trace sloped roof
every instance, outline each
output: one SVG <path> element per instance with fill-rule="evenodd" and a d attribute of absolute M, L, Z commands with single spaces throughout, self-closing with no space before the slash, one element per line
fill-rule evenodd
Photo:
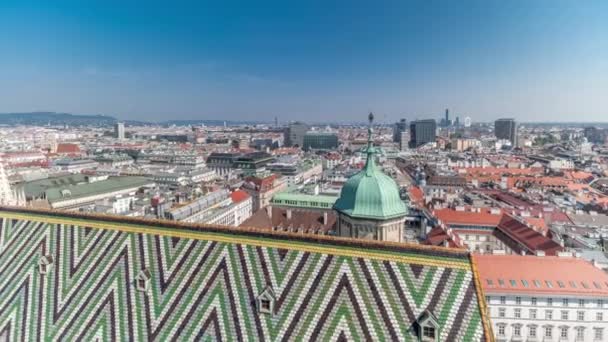
<path fill-rule="evenodd" d="M 327 216 L 327 222 L 323 223 L 324 217 L 324 213 L 319 211 L 290 209 L 279 208 L 273 206 L 271 209 L 271 217 L 266 209 L 259 210 L 244 222 L 241 226 L 258 228 L 263 229 L 280 228 L 284 230 L 303 231 L 301 232 L 314 234 L 323 233 L 327 233 L 335 228 L 336 216 L 335 212 L 326 212 Z M 288 209 L 292 211 L 291 218 L 287 214 Z"/>
<path fill-rule="evenodd" d="M 504 234 L 514 241 L 524 246 L 529 250 L 525 252 L 543 251 L 548 255 L 554 255 L 558 252 L 564 250 L 558 243 L 536 231 L 509 215 L 504 215 L 497 227 L 497 230 Z M 521 252 L 519 245 L 509 246 L 517 252 Z"/>
<path fill-rule="evenodd" d="M 234 203 L 238 203 L 243 201 L 250 197 L 251 197 L 248 193 L 242 190 L 235 190 L 237 191 L 233 191 L 230 195 Z"/>
<path fill-rule="evenodd" d="M 108 337 L 136 340 L 206 339 L 279 340 L 335 340 L 341 337 L 353 340 L 399 340 L 415 338 L 409 329 L 420 314 L 427 310 L 437 317 L 443 341 L 479 341 L 491 339 L 489 326 L 482 306 L 483 296 L 466 252 L 441 248 L 272 232 L 266 230 L 244 229 L 102 215 L 87 215 L 69 212 L 0 208 L 0 229 L 4 247 L 0 253 L 0 272 L 4 285 L 0 290 L 0 308 L 15 308 L 0 311 L 0 331 L 5 331 L 5 322 L 24 329 L 11 329 L 9 339 L 22 340 L 24 330 L 30 332 L 29 338 L 35 340 L 77 339 L 91 340 L 100 333 Z M 277 296 L 272 317 L 256 310 L 256 297 L 269 286 Z M 54 260 L 43 279 L 36 266 L 41 253 L 52 255 Z M 150 278 L 144 286 L 134 286 L 133 282 L 142 270 L 149 272 Z M 44 304 L 22 316 L 26 302 L 34 303 L 42 297 Z M 36 329 L 44 319 L 47 329 Z"/>
<path fill-rule="evenodd" d="M 473 255 L 476 264 L 482 286 L 485 292 L 494 293 L 554 294 L 584 296 L 593 295 L 608 296 L 608 274 L 584 260 L 572 257 L 504 255 Z"/>
<path fill-rule="evenodd" d="M 127 176 L 123 177 L 111 177 L 106 180 L 97 181 L 95 182 L 75 185 L 59 186 L 46 189 L 46 197 L 48 201 L 52 203 L 68 199 L 80 198 L 103 193 L 117 191 L 137 187 L 141 187 L 148 184 L 152 184 L 154 182 L 144 177 Z M 69 190 L 69 195 L 63 195 L 64 190 Z"/>
<path fill-rule="evenodd" d="M 67 143 L 61 143 L 57 145 L 56 153 L 61 154 L 77 154 L 81 152 L 80 148 L 77 144 Z"/>
<path fill-rule="evenodd" d="M 483 226 L 497 226 L 500 222 L 502 217 L 502 213 L 495 214 L 491 213 L 489 209 L 484 209 L 479 212 L 469 211 L 459 211 L 448 208 L 438 209 L 434 210 L 433 214 L 446 225 L 460 225 Z"/>

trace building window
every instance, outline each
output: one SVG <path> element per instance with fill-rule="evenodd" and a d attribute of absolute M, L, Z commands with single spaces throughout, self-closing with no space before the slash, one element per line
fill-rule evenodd
<path fill-rule="evenodd" d="M 39 273 L 43 275 L 47 273 L 51 267 L 54 261 L 53 256 L 49 254 L 50 255 L 45 255 L 40 258 L 38 262 L 38 267 Z"/>
<path fill-rule="evenodd" d="M 275 296 L 273 291 L 271 287 L 267 286 L 261 294 L 257 297 L 258 305 L 258 310 L 260 313 L 273 315 L 274 311 Z"/>
<path fill-rule="evenodd" d="M 513 328 L 513 333 L 514 337 L 520 337 L 521 335 L 521 326 L 519 325 L 514 325 Z"/>
<path fill-rule="evenodd" d="M 603 341 L 603 328 L 594 328 L 594 340 L 597 341 Z"/>
<path fill-rule="evenodd" d="M 271 301 L 268 299 L 260 299 L 260 310 L 264 312 L 270 312 L 271 308 Z"/>
<path fill-rule="evenodd" d="M 579 341 L 583 341 L 584 339 L 584 328 L 582 327 L 577 327 L 576 330 L 576 340 Z"/>
<path fill-rule="evenodd" d="M 584 307 L 585 305 L 585 300 L 583 299 L 579 299 L 579 307 Z"/>
<path fill-rule="evenodd" d="M 536 326 L 530 326 L 529 329 L 529 337 L 534 338 L 535 338 L 537 334 L 536 331 Z"/>
<path fill-rule="evenodd" d="M 518 308 L 514 310 L 514 317 L 517 318 L 521 318 L 521 309 Z"/>
<path fill-rule="evenodd" d="M 566 310 L 562 310 L 561 313 L 561 319 L 564 320 L 568 320 L 568 313 L 570 313 Z"/>
<path fill-rule="evenodd" d="M 436 333 L 436 331 L 434 327 L 428 326 L 424 326 L 423 329 L 423 337 L 426 338 L 435 339 Z"/>
<path fill-rule="evenodd" d="M 604 301 L 601 299 L 600 298 L 597 302 L 599 308 L 603 308 Z"/>
<path fill-rule="evenodd" d="M 550 338 L 552 338 L 552 327 L 548 326 L 546 327 L 545 328 L 545 337 Z"/>
<path fill-rule="evenodd" d="M 552 310 L 546 310 L 545 313 L 545 319 L 550 320 L 551 320 L 553 316 L 552 314 Z"/>
<path fill-rule="evenodd" d="M 500 299 L 500 304 L 505 305 L 506 303 L 506 298 L 505 296 L 501 296 Z"/>
<path fill-rule="evenodd" d="M 553 298 L 548 298 L 547 300 L 547 304 L 548 306 L 552 306 L 553 304 Z"/>
<path fill-rule="evenodd" d="M 560 330 L 560 337 L 563 339 L 567 339 L 568 337 L 568 327 L 561 327 Z"/>
<path fill-rule="evenodd" d="M 504 308 L 499 308 L 499 317 L 501 318 L 505 318 L 506 316 L 506 309 Z"/>
<path fill-rule="evenodd" d="M 516 297 L 516 305 L 521 305 L 521 297 Z"/>
<path fill-rule="evenodd" d="M 135 280 L 135 286 L 138 291 L 143 292 L 147 292 L 150 283 L 151 277 L 151 273 L 148 269 L 144 269 L 139 272 L 139 273 Z"/>
<path fill-rule="evenodd" d="M 569 302 L 567 298 L 563 298 L 562 301 L 562 305 L 567 307 L 569 304 Z"/>
<path fill-rule="evenodd" d="M 596 315 L 596 320 L 599 321 L 603 321 L 603 313 L 601 312 L 597 312 Z"/>
<path fill-rule="evenodd" d="M 498 326 L 498 335 L 501 336 L 505 336 L 505 325 L 502 324 Z"/>
<path fill-rule="evenodd" d="M 537 304 L 537 299 L 536 297 L 532 297 L 531 300 L 531 305 L 536 306 Z"/>
<path fill-rule="evenodd" d="M 582 321 L 584 321 L 585 317 L 584 319 L 585 313 L 584 311 L 578 311 L 577 314 L 577 320 Z"/>
<path fill-rule="evenodd" d="M 535 309 L 530 309 L 529 312 L 530 319 L 536 319 L 537 317 L 537 310 Z"/>

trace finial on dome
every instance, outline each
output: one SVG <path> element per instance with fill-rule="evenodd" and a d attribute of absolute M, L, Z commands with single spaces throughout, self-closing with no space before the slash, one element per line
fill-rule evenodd
<path fill-rule="evenodd" d="M 371 111 L 368 116 L 368 120 L 371 126 L 372 122 L 373 124 L 374 116 L 374 115 Z"/>

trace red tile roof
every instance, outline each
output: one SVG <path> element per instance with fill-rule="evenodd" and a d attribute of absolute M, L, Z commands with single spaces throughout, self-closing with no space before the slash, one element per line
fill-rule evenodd
<path fill-rule="evenodd" d="M 449 247 L 454 248 L 458 248 L 458 247 L 446 232 L 442 228 L 438 227 L 434 227 L 427 235 L 427 239 L 423 243 L 427 245 L 440 246 L 445 246 L 445 242 L 447 241 Z"/>
<path fill-rule="evenodd" d="M 233 203 L 238 203 L 245 200 L 250 197 L 249 194 L 242 190 L 236 190 L 231 193 L 231 196 Z"/>
<path fill-rule="evenodd" d="M 272 188 L 272 187 L 277 176 L 273 174 L 264 178 L 254 177 L 248 177 L 246 178 L 246 182 L 250 182 L 254 184 L 255 186 L 255 190 L 264 192 Z"/>
<path fill-rule="evenodd" d="M 57 148 L 56 153 L 61 154 L 76 154 L 81 152 L 81 151 L 78 145 L 69 143 L 61 143 L 57 145 Z"/>
<path fill-rule="evenodd" d="M 487 293 L 522 293 L 539 294 L 584 295 L 604 296 L 608 295 L 608 275 L 585 260 L 572 257 L 501 255 L 482 255 L 474 254 L 473 259 L 476 264 L 483 290 Z M 503 285 L 498 281 L 502 279 Z M 511 284 L 513 280 L 515 285 Z"/>
<path fill-rule="evenodd" d="M 494 226 L 498 225 L 502 217 L 502 214 L 493 214 L 487 209 L 482 209 L 481 212 L 459 211 L 452 209 L 436 209 L 434 212 L 434 216 L 436 217 L 448 226 L 453 224 L 464 225 Z"/>
<path fill-rule="evenodd" d="M 536 231 L 509 215 L 504 215 L 497 227 L 497 230 L 515 242 L 517 244 L 510 244 L 502 238 L 498 237 L 507 244 L 512 249 L 519 253 L 523 251 L 529 253 L 533 253 L 537 251 L 542 251 L 546 253 L 546 255 L 553 255 L 564 249 L 558 243 Z M 521 245 L 525 246 L 526 250 L 522 250 Z"/>
<path fill-rule="evenodd" d="M 419 187 L 413 186 L 409 188 L 409 195 L 412 202 L 418 202 L 423 203 L 424 197 L 423 191 L 419 188 Z"/>
<path fill-rule="evenodd" d="M 263 229 L 273 229 L 300 232 L 312 234 L 317 234 L 319 233 L 326 234 L 333 229 L 336 223 L 336 214 L 332 211 L 327 212 L 327 220 L 324 225 L 324 212 L 306 210 L 288 209 L 280 208 L 272 206 L 260 209 L 240 225 L 243 227 L 251 227 Z M 272 215 L 268 216 L 268 209 L 269 207 Z M 287 213 L 291 210 L 291 216 Z"/>

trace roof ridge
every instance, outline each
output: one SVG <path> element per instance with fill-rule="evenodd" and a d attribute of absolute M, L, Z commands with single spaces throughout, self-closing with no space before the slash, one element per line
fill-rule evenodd
<path fill-rule="evenodd" d="M 137 226 L 153 226 L 156 231 L 162 231 L 163 235 L 172 236 L 175 232 L 186 233 L 202 233 L 240 235 L 244 237 L 277 240 L 299 244 L 303 243 L 348 248 L 364 248 L 369 251 L 371 250 L 382 253 L 413 253 L 421 256 L 447 258 L 467 259 L 470 253 L 465 250 L 434 246 L 421 245 L 403 242 L 394 242 L 365 240 L 341 237 L 321 235 L 304 235 L 297 233 L 278 231 L 271 231 L 264 229 L 248 227 L 236 227 L 217 225 L 200 224 L 163 220 L 155 220 L 114 215 L 72 212 L 60 210 L 33 209 L 20 207 L 0 206 L 0 216 L 10 217 L 20 215 L 34 215 L 50 217 L 69 218 L 77 220 L 88 220 L 89 227 L 95 220 L 100 225 L 106 222 L 115 222 Z"/>

